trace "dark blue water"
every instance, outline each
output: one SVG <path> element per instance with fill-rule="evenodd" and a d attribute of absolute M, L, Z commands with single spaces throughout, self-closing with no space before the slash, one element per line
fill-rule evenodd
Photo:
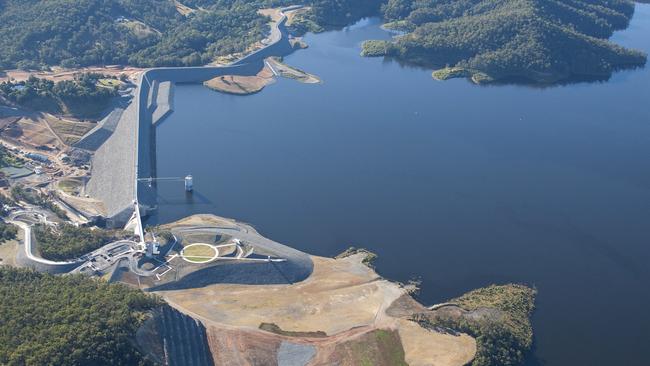
<path fill-rule="evenodd" d="M 196 191 L 190 201 L 177 183 L 159 183 L 159 213 L 149 221 L 167 222 L 196 212 L 208 212 L 251 222 L 266 236 L 311 253 L 332 256 L 353 245 L 371 249 L 379 255 L 378 268 L 385 277 L 402 281 L 417 277 L 422 279 L 421 301 L 432 304 L 491 283 L 518 282 L 538 286 L 538 309 L 534 316 L 536 347 L 529 364 L 566 365 L 647 365 L 650 361 L 650 289 L 650 69 L 618 72 L 608 82 L 576 84 L 543 89 L 520 86 L 477 87 L 462 79 L 436 83 L 428 70 L 404 67 L 394 62 L 358 57 L 361 40 L 390 37 L 373 21 L 366 21 L 346 30 L 306 36 L 310 48 L 286 57 L 287 63 L 321 76 L 323 85 L 306 85 L 283 79 L 256 95 L 241 97 L 220 94 L 196 85 L 177 86 L 174 114 L 160 126 L 157 137 L 159 177 L 194 174 Z M 613 38 L 624 45 L 650 51 L 650 5 L 638 5 L 631 27 Z"/>

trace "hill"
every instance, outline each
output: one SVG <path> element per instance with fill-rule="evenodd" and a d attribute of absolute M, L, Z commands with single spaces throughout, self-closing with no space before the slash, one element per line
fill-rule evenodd
<path fill-rule="evenodd" d="M 218 55 L 241 51 L 264 36 L 267 30 L 267 20 L 257 13 L 257 8 L 252 4 L 227 0 L 203 1 L 195 0 L 189 1 L 190 5 L 201 6 L 200 11 L 186 7 L 185 15 L 181 14 L 173 0 L 0 0 L 0 69 L 21 68 L 39 69 L 54 65 L 69 67 L 106 64 L 128 64 L 145 67 L 158 66 L 188 66 L 208 63 Z"/>
<path fill-rule="evenodd" d="M 145 359 L 133 346 L 136 332 L 149 310 L 160 305 L 160 300 L 122 285 L 110 284 L 101 281 L 79 276 L 53 276 L 26 270 L 0 267 L 0 339 L 0 365 L 148 365 L 153 363 Z"/>
<path fill-rule="evenodd" d="M 514 79 L 523 79 L 536 82 L 551 83 L 575 77 L 590 77 L 607 78 L 617 69 L 641 66 L 646 63 L 646 55 L 640 52 L 624 48 L 607 41 L 614 31 L 626 28 L 634 12 L 634 4 L 626 0 L 442 0 L 438 1 L 390 0 L 382 7 L 384 17 L 391 22 L 386 26 L 407 32 L 392 42 L 380 41 L 369 41 L 364 44 L 363 54 L 367 56 L 389 55 L 408 62 L 443 69 L 433 73 L 435 77 L 442 79 L 461 76 L 468 76 L 478 83 Z"/>

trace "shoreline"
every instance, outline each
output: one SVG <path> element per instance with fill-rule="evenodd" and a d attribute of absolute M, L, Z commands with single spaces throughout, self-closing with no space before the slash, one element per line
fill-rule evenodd
<path fill-rule="evenodd" d="M 229 359 L 246 359 L 253 350 L 278 342 L 285 344 L 308 345 L 313 363 L 317 360 L 324 364 L 331 364 L 345 360 L 357 364 L 367 357 L 378 365 L 386 365 L 385 360 L 400 354 L 411 365 L 423 365 L 433 363 L 444 366 L 464 366 L 474 359 L 477 349 L 475 338 L 465 334 L 452 334 L 428 329 L 412 319 L 418 314 L 434 314 L 411 297 L 408 286 L 381 277 L 366 260 L 369 252 L 362 250 L 347 251 L 336 258 L 314 256 L 263 237 L 251 225 L 210 214 L 196 214 L 161 226 L 160 230 L 169 230 L 183 248 L 205 242 L 208 234 L 227 240 L 240 240 L 253 246 L 256 253 L 287 258 L 286 262 L 271 265 L 261 262 L 255 265 L 243 263 L 234 264 L 217 260 L 208 264 L 186 263 L 177 258 L 168 263 L 175 268 L 158 281 L 169 283 L 149 287 L 154 283 L 144 278 L 129 281 L 141 289 L 161 296 L 173 308 L 203 322 L 215 364 L 222 364 Z M 390 346 L 390 356 L 379 351 L 371 357 L 362 352 L 340 353 L 339 347 L 360 343 L 372 348 L 380 347 L 375 338 L 378 334 L 395 337 Z M 239 348 L 224 347 L 222 337 L 229 339 L 246 338 Z M 269 364 L 278 355 L 277 350 L 267 350 L 265 358 Z M 293 276 L 293 269 L 310 269 L 307 275 Z"/>
<path fill-rule="evenodd" d="M 275 22 L 271 30 L 270 40 L 266 46 L 226 66 L 174 67 L 153 68 L 140 73 L 137 84 L 138 89 L 131 103 L 122 115 L 114 132 L 97 150 L 93 159 L 91 177 L 86 187 L 90 196 L 104 202 L 107 209 L 107 226 L 116 227 L 125 225 L 133 213 L 133 202 L 137 200 L 144 215 L 156 208 L 155 191 L 139 178 L 155 177 L 155 128 L 153 114 L 165 116 L 170 112 L 157 112 L 158 104 L 151 102 L 156 100 L 159 86 L 162 82 L 179 83 L 200 83 L 219 76 L 230 75 L 253 76 L 264 68 L 264 59 L 271 56 L 284 55 L 293 51 L 285 24 L 288 17 L 282 12 L 295 9 L 295 6 L 280 9 L 281 19 Z"/>

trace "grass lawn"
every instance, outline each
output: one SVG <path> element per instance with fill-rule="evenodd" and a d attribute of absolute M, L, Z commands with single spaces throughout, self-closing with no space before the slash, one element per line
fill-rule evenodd
<path fill-rule="evenodd" d="M 184 258 L 190 261 L 197 262 L 207 262 L 213 259 L 217 253 L 216 249 L 208 245 L 204 244 L 194 244 L 196 245 L 191 245 L 182 250 L 183 259 Z"/>
<path fill-rule="evenodd" d="M 103 79 L 99 79 L 98 82 L 99 86 L 108 87 L 114 87 L 119 86 L 121 85 L 121 81 L 116 79 L 112 79 L 104 78 Z"/>
<path fill-rule="evenodd" d="M 69 194 L 73 195 L 78 193 L 80 189 L 83 184 L 79 179 L 65 179 L 58 182 L 58 187 L 66 193 Z"/>

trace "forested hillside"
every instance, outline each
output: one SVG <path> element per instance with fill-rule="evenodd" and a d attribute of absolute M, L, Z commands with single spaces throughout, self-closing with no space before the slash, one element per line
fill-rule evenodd
<path fill-rule="evenodd" d="M 0 0 L 0 69 L 17 68 L 42 68 L 53 65 L 69 67 L 104 64 L 127 64 L 144 67 L 161 66 L 195 66 L 209 63 L 218 56 L 244 50 L 254 42 L 263 38 L 268 30 L 267 19 L 257 13 L 260 8 L 293 4 L 308 4 L 312 10 L 296 21 L 295 29 L 304 31 L 346 25 L 364 16 L 383 14 L 389 26 L 407 32 L 393 42 L 369 41 L 364 44 L 363 54 L 367 56 L 389 55 L 402 60 L 439 69 L 433 76 L 442 79 L 458 76 L 468 76 L 478 83 L 514 78 L 543 82 L 554 82 L 573 77 L 608 77 L 615 69 L 645 65 L 647 55 L 615 45 L 607 40 L 614 31 L 627 26 L 634 10 L 633 2 L 625 0 L 279 0 L 140 0 Z"/>
<path fill-rule="evenodd" d="M 193 5 L 202 5 L 200 10 L 183 15 L 177 10 L 173 0 L 1 0 L 0 5 L 0 69 L 18 68 L 41 68 L 47 65 L 59 65 L 70 67 L 104 64 L 129 64 L 137 66 L 198 65 L 212 61 L 215 56 L 243 50 L 255 41 L 261 39 L 267 31 L 266 19 L 256 13 L 257 8 L 252 2 L 238 1 L 188 1 Z"/>
<path fill-rule="evenodd" d="M 85 227 L 77 227 L 67 223 L 59 226 L 56 231 L 52 228 L 44 225 L 38 225 L 34 227 L 33 232 L 41 254 L 45 259 L 62 261 L 75 259 L 118 239 L 120 233 L 97 228 L 93 229 Z"/>
<path fill-rule="evenodd" d="M 49 80 L 32 77 L 23 82 L 0 82 L 0 96 L 17 105 L 58 114 L 63 113 L 79 117 L 92 117 L 103 111 L 109 104 L 112 98 L 118 95 L 117 86 L 101 85 L 102 81 L 109 80 L 119 85 L 119 81 L 105 78 L 102 74 L 85 73 L 76 76 L 74 80 L 65 80 L 56 82 Z"/>
<path fill-rule="evenodd" d="M 456 76 L 470 76 L 478 83 L 510 78 L 522 78 L 539 82 L 554 82 L 576 76 L 608 77 L 615 69 L 645 65 L 646 57 L 643 53 L 623 48 L 605 40 L 616 30 L 626 28 L 634 11 L 634 4 L 626 0 L 446 0 L 432 1 L 410 0 L 389 0 L 382 8 L 384 17 L 391 22 L 387 26 L 406 31 L 406 35 L 400 37 L 394 42 L 373 41 L 364 44 L 364 54 L 369 56 L 388 55 L 419 64 L 438 68 L 449 66 L 433 75 L 443 79 Z"/>
<path fill-rule="evenodd" d="M 147 311 L 159 305 L 160 301 L 137 290 L 133 290 L 123 286 L 78 276 L 53 276 L 27 270 L 0 267 L 0 352 L 0 365 L 145 365 L 153 364 L 147 360 L 134 348 L 132 340 Z"/>
<path fill-rule="evenodd" d="M 312 19 L 322 26 L 343 26 L 355 21 L 363 17 L 371 15 L 379 15 L 381 6 L 385 0 L 313 0 L 307 3 L 312 7 Z"/>

